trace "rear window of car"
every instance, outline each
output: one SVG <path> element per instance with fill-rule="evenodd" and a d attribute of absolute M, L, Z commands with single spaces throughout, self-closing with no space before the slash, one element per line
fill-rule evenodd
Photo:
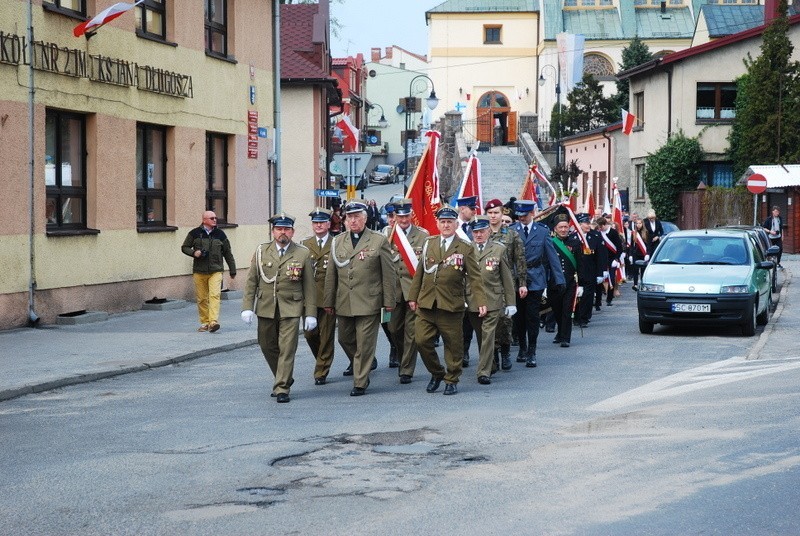
<path fill-rule="evenodd" d="M 670 236 L 659 250 L 653 260 L 654 264 L 685 264 L 689 265 L 696 264 L 721 265 L 744 265 L 749 263 L 749 242 L 737 237 L 721 237 L 717 236 L 695 237 L 678 237 Z"/>
<path fill-rule="evenodd" d="M 386 172 L 387 173 L 391 171 L 392 167 L 388 165 L 379 165 L 376 167 L 376 171 L 382 172 Z"/>

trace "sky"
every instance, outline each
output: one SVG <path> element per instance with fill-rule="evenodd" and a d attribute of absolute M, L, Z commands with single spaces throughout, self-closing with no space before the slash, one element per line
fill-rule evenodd
<path fill-rule="evenodd" d="M 441 3 L 445 0 L 331 0 L 331 17 L 337 19 L 342 26 L 339 37 L 331 36 L 331 52 L 333 57 L 343 57 L 361 52 L 369 62 L 370 58 L 370 49 L 374 47 L 384 48 L 393 45 L 399 46 L 411 52 L 423 55 L 428 53 L 427 34 L 428 28 L 425 23 L 425 12 Z"/>

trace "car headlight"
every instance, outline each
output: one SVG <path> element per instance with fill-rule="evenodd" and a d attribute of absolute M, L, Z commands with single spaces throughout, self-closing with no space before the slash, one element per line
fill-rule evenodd
<path fill-rule="evenodd" d="M 722 286 L 719 293 L 726 294 L 745 294 L 749 292 L 749 288 L 748 285 L 730 285 L 726 286 Z"/>
<path fill-rule="evenodd" d="M 642 283 L 639 288 L 640 291 L 647 292 L 664 292 L 664 285 L 658 284 L 646 283 Z"/>

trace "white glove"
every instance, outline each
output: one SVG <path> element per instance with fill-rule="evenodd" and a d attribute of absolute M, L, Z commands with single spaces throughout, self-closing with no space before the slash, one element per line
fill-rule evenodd
<path fill-rule="evenodd" d="M 608 271 L 604 271 L 603 274 L 603 280 L 606 280 L 610 278 L 609 273 Z"/>
<path fill-rule="evenodd" d="M 598 284 L 602 284 L 604 277 L 602 276 L 600 276 L 596 278 L 596 283 Z"/>
<path fill-rule="evenodd" d="M 644 260 L 645 262 L 646 260 L 646 262 L 650 260 L 650 256 L 649 255 L 645 255 Z"/>
<path fill-rule="evenodd" d="M 577 287 L 577 296 L 578 298 L 582 297 L 584 290 L 585 289 L 581 286 Z"/>
<path fill-rule="evenodd" d="M 244 310 L 246 311 L 242 311 L 241 316 L 242 321 L 247 324 L 250 325 L 252 322 L 256 317 L 255 313 L 253 311 L 249 310 Z"/>
<path fill-rule="evenodd" d="M 307 316 L 309 317 L 305 317 L 304 328 L 305 331 L 310 331 L 314 330 L 317 326 L 317 319 L 314 317 Z"/>
<path fill-rule="evenodd" d="M 547 291 L 549 289 L 545 288 L 543 291 L 542 295 L 543 296 L 541 297 L 546 299 L 548 294 Z"/>
<path fill-rule="evenodd" d="M 517 310 L 517 307 L 513 305 L 510 305 L 505 307 L 505 311 L 504 312 L 506 317 L 511 317 L 516 314 Z"/>
<path fill-rule="evenodd" d="M 618 268 L 619 266 L 619 264 L 617 260 L 613 260 L 615 261 L 612 261 L 611 266 L 614 268 Z"/>

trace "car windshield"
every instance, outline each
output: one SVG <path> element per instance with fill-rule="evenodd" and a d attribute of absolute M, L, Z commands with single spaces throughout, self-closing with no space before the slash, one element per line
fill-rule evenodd
<path fill-rule="evenodd" d="M 740 237 L 705 236 L 677 237 L 673 235 L 669 237 L 658 251 L 652 262 L 656 264 L 715 265 L 745 265 L 749 263 L 749 257 L 746 247 L 746 242 Z"/>
<path fill-rule="evenodd" d="M 391 166 L 387 165 L 379 165 L 376 167 L 376 171 L 381 172 L 387 173 L 391 171 Z"/>

